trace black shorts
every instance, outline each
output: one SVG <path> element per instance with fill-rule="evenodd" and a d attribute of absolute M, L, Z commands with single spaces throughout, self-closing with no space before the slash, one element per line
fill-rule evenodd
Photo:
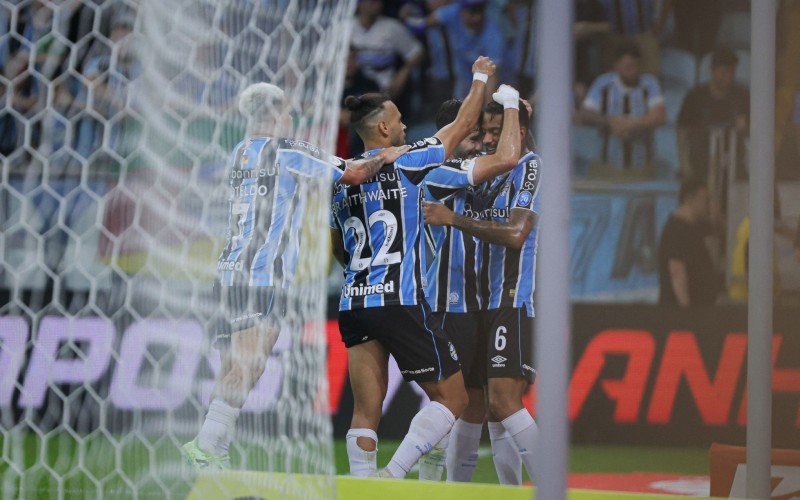
<path fill-rule="evenodd" d="M 481 320 L 480 311 L 463 313 L 441 312 L 434 313 L 437 322 L 441 323 L 442 328 L 455 347 L 464 377 L 466 387 L 479 389 L 483 387 L 483 383 L 474 368 L 481 360 L 477 358 L 478 351 L 476 347 L 478 331 Z"/>
<path fill-rule="evenodd" d="M 413 306 L 388 306 L 367 308 L 348 311 L 339 311 L 339 326 L 344 344 L 348 348 L 373 340 L 379 341 L 395 359 L 405 380 L 420 382 L 437 381 L 446 378 L 460 370 L 456 349 L 442 329 L 440 323 L 436 322 L 427 303 L 422 299 L 421 304 Z"/>
<path fill-rule="evenodd" d="M 487 383 L 489 378 L 510 377 L 524 377 L 530 385 L 534 382 L 536 372 L 533 366 L 533 318 L 528 317 L 524 308 L 502 308 L 480 312 L 481 320 L 478 332 L 477 353 L 476 358 L 484 361 L 476 363 L 473 371 L 483 384 Z"/>
<path fill-rule="evenodd" d="M 230 345 L 231 337 L 234 333 L 259 325 L 279 328 L 281 320 L 285 315 L 286 309 L 286 300 L 285 295 L 281 290 L 274 287 L 237 285 L 229 286 L 217 285 L 222 312 L 222 317 L 217 328 L 217 334 L 213 344 L 218 349 L 226 348 Z"/>

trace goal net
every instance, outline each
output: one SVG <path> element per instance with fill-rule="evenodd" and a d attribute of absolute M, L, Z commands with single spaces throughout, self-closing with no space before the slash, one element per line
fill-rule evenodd
<path fill-rule="evenodd" d="M 206 414 L 221 361 L 211 342 L 225 315 L 212 286 L 228 226 L 230 153 L 245 136 L 245 123 L 236 106 L 239 93 L 251 83 L 270 82 L 284 90 L 293 119 L 280 133 L 332 152 L 339 114 L 339 101 L 355 0 L 100 0 L 34 1 L 0 0 L 0 157 L 2 161 L 0 207 L 0 498 L 128 497 L 184 498 L 198 478 L 184 466 L 179 449 L 197 434 Z M 206 475 L 225 497 L 263 495 L 264 490 L 281 497 L 322 497 L 335 495 L 331 425 L 328 413 L 324 331 L 325 285 L 329 260 L 327 223 L 330 187 L 322 178 L 301 181 L 296 193 L 303 201 L 295 213 L 299 251 L 278 338 L 260 379 L 242 407 L 229 452 L 233 471 L 250 471 L 252 491 L 243 491 L 241 478 L 227 473 Z"/>

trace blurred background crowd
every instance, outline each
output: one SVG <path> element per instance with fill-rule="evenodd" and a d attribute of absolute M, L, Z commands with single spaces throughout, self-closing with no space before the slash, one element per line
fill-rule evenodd
<path fill-rule="evenodd" d="M 657 301 L 659 274 L 663 285 L 670 273 L 667 254 L 693 260 L 698 252 L 681 253 L 687 245 L 705 244 L 709 249 L 701 258 L 710 261 L 715 273 L 710 302 L 745 298 L 748 230 L 744 199 L 748 167 L 750 27 L 749 0 L 575 0 L 575 77 L 569 84 L 574 94 L 573 169 L 576 186 L 573 198 L 573 297 L 594 300 Z M 5 262 L 27 262 L 25 242 L 31 239 L 52 272 L 64 265 L 65 250 L 105 216 L 101 211 L 110 190 L 137 165 L 138 115 L 135 86 L 142 67 L 136 56 L 136 3 L 108 0 L 65 0 L 61 2 L 26 1 L 0 2 L 0 150 L 5 186 L 1 196 Z M 389 93 L 401 109 L 411 141 L 434 133 L 433 116 L 442 100 L 465 96 L 471 79 L 471 64 L 478 55 L 490 56 L 498 65 L 500 81 L 516 86 L 536 106 L 536 72 L 535 2 L 531 0 L 358 0 L 341 96 L 379 90 Z M 800 260 L 800 27 L 800 0 L 782 0 L 778 18 L 776 131 L 776 234 L 781 290 L 790 297 L 800 293 L 796 259 Z M 186 116 L 193 116 L 193 103 L 215 112 L 229 112 L 239 88 L 223 71 L 210 81 L 191 74 L 175 75 L 168 84 L 193 98 L 184 104 Z M 696 238 L 663 243 L 662 230 L 675 213 L 679 219 L 702 221 Z M 348 127 L 348 115 L 342 108 L 336 147 L 338 156 L 351 157 L 360 153 L 362 146 Z M 84 244 L 79 254 L 92 253 L 88 268 L 113 252 L 113 239 L 101 230 L 96 244 Z M 212 45 L 195 51 L 198 72 L 218 56 Z M 92 272 L 82 268 L 76 282 L 93 280 Z M 10 286 L 9 269 L 0 270 L 1 286 Z M 699 192 L 694 211 L 680 207 Z M 611 247 L 597 247 L 597 239 L 614 239 Z"/>

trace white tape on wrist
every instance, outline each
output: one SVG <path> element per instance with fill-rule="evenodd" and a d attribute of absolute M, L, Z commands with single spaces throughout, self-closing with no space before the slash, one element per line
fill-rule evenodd
<path fill-rule="evenodd" d="M 487 74 L 479 72 L 477 72 L 473 74 L 473 80 L 478 80 L 484 83 L 488 81 L 489 76 Z"/>
<path fill-rule="evenodd" d="M 505 109 L 519 109 L 519 98 L 513 98 L 505 97 L 503 101 L 504 110 Z"/>

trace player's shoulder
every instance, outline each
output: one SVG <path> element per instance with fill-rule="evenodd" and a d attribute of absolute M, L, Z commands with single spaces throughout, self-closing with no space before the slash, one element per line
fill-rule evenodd
<path fill-rule="evenodd" d="M 276 141 L 278 150 L 281 150 L 285 152 L 295 152 L 295 153 L 308 155 L 321 160 L 336 164 L 340 162 L 343 163 L 340 159 L 327 153 L 322 149 L 306 141 L 288 138 L 278 138 Z M 339 160 L 337 163 L 334 159 Z"/>
<path fill-rule="evenodd" d="M 411 147 L 409 151 L 405 154 L 413 153 L 418 151 L 425 150 L 432 147 L 443 147 L 443 143 L 441 141 L 438 137 L 434 136 L 419 140 L 410 145 Z"/>
<path fill-rule="evenodd" d="M 521 184 L 519 189 L 526 190 L 534 190 L 539 186 L 540 175 L 541 159 L 536 153 L 529 153 L 522 158 L 516 168 L 516 177 Z"/>

